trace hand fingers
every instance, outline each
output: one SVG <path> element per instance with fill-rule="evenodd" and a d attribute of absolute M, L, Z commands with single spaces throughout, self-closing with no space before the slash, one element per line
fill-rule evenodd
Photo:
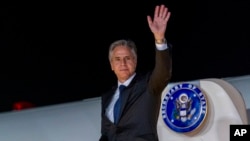
<path fill-rule="evenodd" d="M 167 12 L 167 14 L 165 18 L 164 19 L 165 24 L 169 19 L 171 14 L 171 12 Z"/>
<path fill-rule="evenodd" d="M 157 6 L 155 12 L 156 12 L 155 17 L 162 18 L 164 19 L 168 17 L 168 13 L 169 13 L 167 6 L 166 8 L 165 5 L 160 5 L 162 6 Z"/>
<path fill-rule="evenodd" d="M 159 7 L 158 5 L 158 12 L 157 10 L 158 14 L 157 13 L 158 17 L 158 18 L 162 18 L 165 22 L 168 21 L 169 17 L 170 19 L 170 12 L 169 12 L 167 7 L 164 6 L 166 5 L 162 5 Z"/>
<path fill-rule="evenodd" d="M 166 12 L 166 7 L 163 5 L 161 5 L 160 8 L 159 12 L 159 16 L 161 19 L 164 15 L 165 10 Z"/>
<path fill-rule="evenodd" d="M 156 6 L 155 8 L 154 17 L 159 17 L 159 6 Z"/>
<path fill-rule="evenodd" d="M 168 21 L 168 20 L 170 17 L 170 12 L 169 12 L 167 7 L 166 6 L 162 4 L 162 5 L 159 6 L 158 4 L 155 8 L 154 17 L 155 18 L 160 18 L 164 20 L 164 21 Z"/>
<path fill-rule="evenodd" d="M 147 16 L 148 25 L 151 27 L 152 23 L 153 23 L 151 17 L 149 16 Z"/>
<path fill-rule="evenodd" d="M 165 7 L 161 9 L 164 9 L 160 11 L 162 11 L 161 14 L 163 16 L 160 16 L 164 19 L 165 19 L 168 13 L 168 9 L 169 8 Z"/>

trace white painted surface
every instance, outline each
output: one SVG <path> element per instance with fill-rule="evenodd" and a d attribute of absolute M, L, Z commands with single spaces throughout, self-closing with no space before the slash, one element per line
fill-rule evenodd
<path fill-rule="evenodd" d="M 30 109 L 22 111 L 4 113 L 0 115 L 0 141 L 96 141 L 99 139 L 100 135 L 100 98 L 93 98 L 87 100 L 70 103 L 61 104 L 52 106 Z"/>
<path fill-rule="evenodd" d="M 241 102 L 241 104 L 245 104 L 242 98 L 236 99 L 231 99 L 228 94 L 226 90 L 219 84 L 209 80 L 200 80 L 200 88 L 207 97 L 208 108 L 208 112 L 206 117 L 206 121 L 204 127 L 187 134 L 175 132 L 168 128 L 164 122 L 160 111 L 158 122 L 158 133 L 160 141 L 193 141 L 229 141 L 229 130 L 230 124 L 242 124 L 244 123 L 232 100 L 236 100 L 237 102 Z M 162 99 L 165 95 L 171 88 L 170 84 L 163 92 Z M 234 94 L 241 95 L 236 91 Z M 246 116 L 246 109 L 244 114 Z"/>

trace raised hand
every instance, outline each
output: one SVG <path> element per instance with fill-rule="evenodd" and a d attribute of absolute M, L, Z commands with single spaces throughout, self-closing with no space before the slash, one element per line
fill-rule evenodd
<path fill-rule="evenodd" d="M 156 6 L 155 8 L 153 20 L 148 14 L 147 18 L 148 24 L 151 31 L 153 33 L 156 40 L 162 40 L 165 36 L 165 32 L 167 28 L 167 24 L 169 20 L 170 16 L 171 13 L 169 12 L 167 7 L 164 5 L 159 5 L 161 6 Z"/>

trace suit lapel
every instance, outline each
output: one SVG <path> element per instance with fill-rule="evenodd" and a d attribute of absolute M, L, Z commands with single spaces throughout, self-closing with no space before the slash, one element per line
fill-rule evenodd
<path fill-rule="evenodd" d="M 103 100 L 104 101 L 103 105 L 104 104 L 103 106 L 105 110 L 109 105 L 111 101 L 114 94 L 115 94 L 115 90 L 117 89 L 117 85 L 116 87 L 113 87 L 105 96 Z"/>
<path fill-rule="evenodd" d="M 119 96 L 122 96 L 122 100 L 121 111 L 119 117 L 119 119 L 124 111 L 125 106 L 127 102 L 128 101 L 131 94 L 133 94 L 133 88 L 136 81 L 138 77 L 137 75 L 136 75 L 131 82 L 123 91 L 122 95 Z"/>

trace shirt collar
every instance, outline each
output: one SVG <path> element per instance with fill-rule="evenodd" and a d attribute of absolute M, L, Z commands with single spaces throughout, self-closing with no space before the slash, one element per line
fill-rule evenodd
<path fill-rule="evenodd" d="M 121 84 L 126 86 L 127 87 L 135 76 L 136 74 L 135 72 L 130 78 L 129 76 L 129 80 L 128 78 L 124 83 L 122 83 L 118 81 L 118 86 L 122 85 Z"/>

